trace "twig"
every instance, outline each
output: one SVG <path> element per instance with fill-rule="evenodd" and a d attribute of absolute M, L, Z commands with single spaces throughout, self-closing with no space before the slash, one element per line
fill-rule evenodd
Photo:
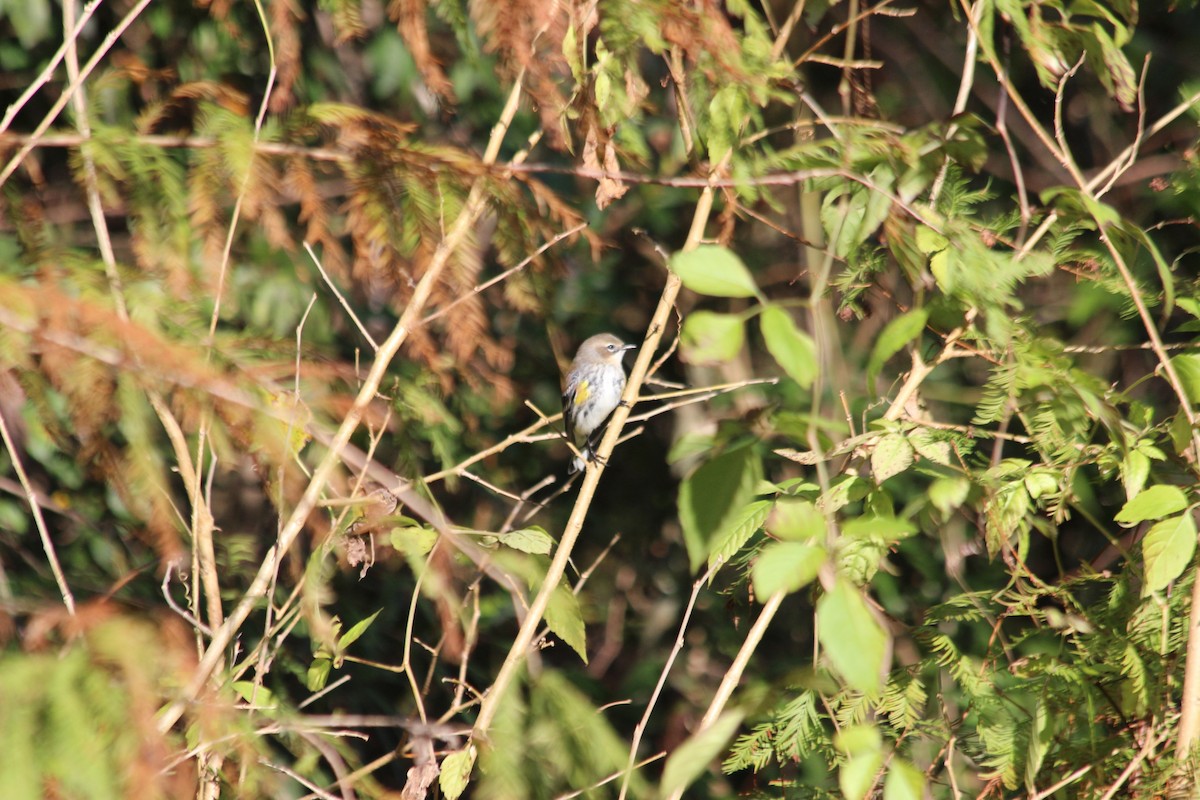
<path fill-rule="evenodd" d="M 1075 782 L 1090 771 L 1094 765 L 1088 764 L 1075 770 L 1059 781 L 1046 789 L 1030 795 L 1029 800 L 1043 800 L 1049 797 L 1061 789 Z"/>
<path fill-rule="evenodd" d="M 607 784 L 627 774 L 627 770 L 622 770 L 612 773 L 604 778 L 588 787 L 557 796 L 554 800 L 572 800 Z M 637 763 L 633 768 L 637 769 L 662 759 L 666 756 L 666 752 L 664 751 L 648 757 Z"/>
<path fill-rule="evenodd" d="M 75 51 L 78 38 L 82 30 L 103 0 L 91 0 L 84 7 L 66 35 L 63 43 L 48 62 L 42 71 L 26 88 L 22 93 L 8 108 L 0 124 L 0 134 L 7 130 L 15 117 L 41 87 L 47 83 L 69 51 Z"/>
<path fill-rule="evenodd" d="M 26 499 L 30 507 L 49 564 L 68 612 L 71 616 L 75 616 L 75 601 L 61 568 L 34 490 L 25 471 L 17 449 L 11 437 L 4 414 L 0 412 L 0 433 L 19 481 L 24 489 Z"/>
<path fill-rule="evenodd" d="M 561 241 L 577 233 L 587 227 L 586 221 L 560 233 L 545 243 L 533 253 L 514 266 L 487 281 L 476 286 L 440 309 L 427 315 L 423 321 L 425 325 L 442 316 L 461 303 L 466 301 L 528 266 L 533 260 L 547 251 Z"/>
<path fill-rule="evenodd" d="M 335 795 L 331 794 L 317 786 L 313 783 L 286 766 L 272 762 L 266 759 L 260 758 L 259 763 L 267 767 L 283 774 L 291 778 L 302 785 L 314 795 L 322 800 L 345 800 Z"/>
<path fill-rule="evenodd" d="M 605 462 L 610 456 L 644 380 L 681 285 L 678 276 L 669 271 L 662 295 L 628 379 L 621 405 L 616 409 L 596 451 L 597 459 L 587 470 L 558 547 L 539 589 L 500 669 L 480 708 L 472 738 L 485 739 L 507 689 L 527 655 L 551 595 L 562 578 L 603 472 Z M 714 191 L 710 186 L 701 193 L 684 249 L 691 250 L 699 245 L 713 204 Z"/>
<path fill-rule="evenodd" d="M 378 345 L 368 332 L 354 311 L 328 275 L 309 242 L 305 241 L 303 246 L 317 268 L 325 282 L 349 316 L 362 335 L 371 346 L 373 351 L 378 351 Z"/>
<path fill-rule="evenodd" d="M 723 677 L 706 712 L 694 732 L 693 736 L 700 734 L 714 724 L 723 711 L 734 690 L 740 682 L 746 666 L 787 594 L 788 590 L 780 589 L 767 600 L 754 624 L 748 632 L 733 662 Z M 669 796 L 670 800 L 680 800 L 685 787 L 681 787 Z"/>
<path fill-rule="evenodd" d="M 97 50 L 81 70 L 77 78 L 69 83 L 22 146 L 0 172 L 0 188 L 4 185 L 30 152 L 36 147 L 38 141 L 54 122 L 76 92 L 124 32 L 140 15 L 152 0 L 139 0 L 113 30 L 109 32 Z"/>
<path fill-rule="evenodd" d="M 279 532 L 277 543 L 268 550 L 255 577 L 226 621 L 214 634 L 213 639 L 181 695 L 162 712 L 158 720 L 158 730 L 165 732 L 175 725 L 189 703 L 199 694 L 225 648 L 229 645 L 257 603 L 265 594 L 282 556 L 293 544 L 309 515 L 316 506 L 327 482 L 340 462 L 340 454 L 359 425 L 368 406 L 372 403 L 389 365 L 419 318 L 452 255 L 474 226 L 486 203 L 484 181 L 477 180 L 457 218 L 436 249 L 402 316 L 380 348 L 357 396 L 329 445 L 329 449 L 315 470 L 306 490 Z M 494 163 L 509 125 L 517 110 L 524 76 L 523 71 L 516 80 L 499 120 L 494 128 L 483 158 L 485 163 Z M 441 519 L 434 508 L 430 510 L 436 519 Z"/>
<path fill-rule="evenodd" d="M 169 607 L 194 628 L 210 638 L 212 633 L 210 628 L 186 610 L 179 606 L 171 595 L 169 585 L 175 566 L 174 562 L 168 561 L 161 585 L 161 591 Z"/>
<path fill-rule="evenodd" d="M 627 767 L 623 772 L 623 778 L 618 800 L 625 800 L 635 763 L 638 748 L 656 704 L 675 660 L 685 644 L 686 631 L 700 591 L 723 565 L 723 561 L 717 560 L 694 582 L 688 602 L 685 607 L 675 642 L 661 671 L 657 682 L 641 718 L 635 727 L 630 749 Z"/>

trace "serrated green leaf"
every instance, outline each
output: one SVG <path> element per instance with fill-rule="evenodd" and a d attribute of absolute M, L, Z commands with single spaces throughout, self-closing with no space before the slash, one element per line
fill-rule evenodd
<path fill-rule="evenodd" d="M 382 608 L 371 615 L 355 624 L 344 634 L 340 638 L 338 642 L 338 649 L 343 650 L 362 636 L 369 627 L 383 610 Z"/>
<path fill-rule="evenodd" d="M 1187 497 L 1177 486 L 1161 484 L 1147 488 L 1125 504 L 1115 517 L 1117 522 L 1127 526 L 1131 526 L 1143 521 L 1162 518 L 1178 512 L 1187 507 Z"/>
<path fill-rule="evenodd" d="M 762 464 L 753 445 L 747 444 L 732 449 L 704 463 L 681 482 L 678 498 L 679 517 L 691 567 L 694 572 L 707 561 L 716 542 L 736 523 L 745 506 L 756 498 L 755 491 L 762 477 Z"/>
<path fill-rule="evenodd" d="M 842 476 L 835 480 L 831 488 L 817 500 L 817 507 L 824 513 L 832 515 L 848 504 L 864 498 L 870 490 L 869 483 L 855 475 L 850 474 Z"/>
<path fill-rule="evenodd" d="M 950 466 L 952 453 L 950 442 L 926 428 L 919 428 L 908 433 L 908 440 L 917 454 L 934 463 L 944 466 Z"/>
<path fill-rule="evenodd" d="M 808 584 L 817 576 L 827 554 L 823 547 L 797 542 L 773 542 L 762 550 L 752 567 L 751 574 L 755 596 L 762 602 L 780 590 L 794 592 Z"/>
<path fill-rule="evenodd" d="M 447 800 L 457 800 L 467 788 L 477 753 L 475 745 L 469 745 L 465 748 L 448 755 L 443 759 L 440 769 L 439 780 L 440 788 Z"/>
<path fill-rule="evenodd" d="M 577 597 L 566 585 L 560 585 L 551 593 L 545 614 L 545 621 L 550 630 L 577 653 L 583 662 L 587 664 L 586 639 L 586 631 Z"/>
<path fill-rule="evenodd" d="M 1126 453 L 1121 465 L 1121 476 L 1127 499 L 1132 499 L 1142 490 L 1148 478 L 1151 465 L 1149 456 L 1139 450 L 1131 450 Z"/>
<path fill-rule="evenodd" d="M 681 792 L 693 783 L 723 751 L 736 732 L 744 716 L 741 711 L 727 711 L 715 720 L 712 725 L 689 738 L 672 752 L 664 766 L 659 795 L 666 797 Z"/>
<path fill-rule="evenodd" d="M 761 529 L 774 504 L 774 500 L 756 500 L 745 505 L 738 514 L 732 517 L 724 532 L 718 532 L 714 540 L 716 544 L 707 561 L 710 567 L 719 561 L 725 563 L 735 555 L 755 532 Z"/>
<path fill-rule="evenodd" d="M 920 336 L 928 321 L 929 311 L 924 308 L 916 308 L 892 320 L 886 325 L 877 338 L 867 365 L 867 378 L 868 386 L 872 386 L 876 377 L 890 358 L 912 341 Z"/>
<path fill-rule="evenodd" d="M 881 690 L 887 635 L 869 609 L 859 589 L 843 579 L 838 579 L 832 590 L 821 597 L 817 604 L 819 640 L 834 669 L 850 687 L 873 695 Z"/>
<path fill-rule="evenodd" d="M 882 437 L 876 444 L 871 455 L 871 467 L 876 483 L 881 484 L 890 478 L 905 471 L 914 461 L 914 451 L 908 440 L 904 435 L 897 433 L 889 433 Z"/>
<path fill-rule="evenodd" d="M 783 370 L 804 389 L 810 389 L 817 373 L 817 364 L 815 344 L 808 334 L 800 330 L 791 317 L 785 310 L 776 306 L 768 306 L 763 311 L 760 322 L 760 327 L 768 350 Z"/>
<path fill-rule="evenodd" d="M 824 514 L 819 511 L 813 502 L 797 498 L 785 497 L 777 501 L 774 508 L 765 523 L 765 527 L 771 535 L 779 539 L 793 541 L 812 541 L 823 542 L 827 531 L 827 522 Z"/>
<path fill-rule="evenodd" d="M 534 526 L 529 528 L 511 531 L 500 537 L 501 544 L 518 551 L 532 554 L 545 555 L 550 553 L 554 544 L 553 538 L 541 527 Z"/>
<path fill-rule="evenodd" d="M 701 310 L 692 312 L 685 318 L 680 337 L 680 351 L 685 361 L 694 364 L 711 364 L 732 361 L 742 349 L 745 337 L 743 321 L 739 315 L 718 313 Z"/>
<path fill-rule="evenodd" d="M 749 271 L 739 257 L 727 248 L 715 245 L 702 245 L 692 250 L 676 252 L 670 260 L 670 268 L 681 280 L 686 287 L 698 293 L 711 296 L 744 298 L 757 296 L 758 289 Z"/>
<path fill-rule="evenodd" d="M 1180 576 L 1191 562 L 1197 546 L 1197 533 L 1191 512 L 1161 521 L 1154 525 L 1147 534 L 1142 544 L 1145 578 L 1143 594 L 1160 591 Z"/>

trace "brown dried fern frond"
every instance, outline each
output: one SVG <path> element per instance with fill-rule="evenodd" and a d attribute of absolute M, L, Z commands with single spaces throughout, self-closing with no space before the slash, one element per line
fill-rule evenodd
<path fill-rule="evenodd" d="M 562 44 L 570 23 L 569 11 L 561 0 L 471 0 L 470 13 L 485 49 L 500 56 L 502 65 L 511 76 L 524 69 L 528 96 L 533 101 L 550 144 L 562 150 L 568 145 L 561 124 L 569 100 L 561 86 L 568 85 L 571 72 L 564 56 Z"/>
<path fill-rule="evenodd" d="M 388 17 L 396 22 L 398 30 L 408 47 L 409 52 L 422 76 L 426 87 L 442 101 L 452 104 L 457 101 L 450 81 L 443 70 L 441 62 L 434 56 L 428 29 L 427 3 L 423 0 L 391 0 L 387 9 Z"/>

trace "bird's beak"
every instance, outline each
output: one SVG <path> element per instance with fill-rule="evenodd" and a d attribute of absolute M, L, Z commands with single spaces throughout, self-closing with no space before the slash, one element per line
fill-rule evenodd
<path fill-rule="evenodd" d="M 624 344 L 621 349 L 623 351 L 628 351 L 632 350 L 637 349 L 637 344 Z"/>

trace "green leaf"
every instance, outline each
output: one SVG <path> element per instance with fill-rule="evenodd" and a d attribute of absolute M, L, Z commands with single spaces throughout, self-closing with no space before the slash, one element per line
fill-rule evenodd
<path fill-rule="evenodd" d="M 873 695 L 881 690 L 887 635 L 869 609 L 860 591 L 846 580 L 838 579 L 832 590 L 820 598 L 817 604 L 819 640 L 835 671 L 853 688 Z"/>
<path fill-rule="evenodd" d="M 419 557 L 428 554 L 436 543 L 438 535 L 436 531 L 421 527 L 405 527 L 401 528 L 394 528 L 391 532 L 389 540 L 393 548 L 407 555 Z"/>
<path fill-rule="evenodd" d="M 823 542 L 827 531 L 827 520 L 811 501 L 788 497 L 778 500 L 764 526 L 772 536 L 784 540 L 805 542 L 810 541 Z"/>
<path fill-rule="evenodd" d="M 916 532 L 916 527 L 909 521 L 898 517 L 878 516 L 864 516 L 847 521 L 841 527 L 842 536 L 853 538 L 873 538 L 890 542 L 902 540 Z"/>
<path fill-rule="evenodd" d="M 856 725 L 843 729 L 835 738 L 835 744 L 839 750 L 846 754 L 846 759 L 839 771 L 838 776 L 839 787 L 847 800 L 861 800 L 867 796 L 875 782 L 876 777 L 883 764 L 884 756 L 881 736 L 875 727 L 867 725 Z"/>
<path fill-rule="evenodd" d="M 1035 704 L 1027 751 L 1025 767 L 1025 785 L 1030 795 L 1036 794 L 1036 778 L 1053 741 L 1055 730 L 1052 718 L 1043 699 L 1039 697 L 1034 700 Z"/>
<path fill-rule="evenodd" d="M 276 708 L 277 702 L 270 690 L 251 681 L 234 681 L 231 686 L 243 701 L 254 706 L 257 710 Z"/>
<path fill-rule="evenodd" d="M 1057 472 L 1046 469 L 1035 469 L 1028 473 L 1024 480 L 1025 487 L 1031 498 L 1037 500 L 1044 496 L 1050 496 L 1057 492 L 1059 487 Z"/>
<path fill-rule="evenodd" d="M 718 313 L 701 310 L 691 312 L 685 320 L 682 328 L 680 342 L 681 354 L 685 361 L 694 364 L 708 364 L 728 362 L 735 358 L 743 347 L 745 337 L 743 320 L 739 315 Z"/>
<path fill-rule="evenodd" d="M 949 240 L 942 234 L 925 225 L 916 225 L 915 236 L 915 240 L 918 250 L 924 254 L 929 255 L 945 249 L 949 246 Z"/>
<path fill-rule="evenodd" d="M 739 711 L 728 711 L 721 715 L 712 725 L 689 738 L 669 756 L 664 767 L 659 795 L 666 797 L 686 789 L 708 768 L 710 763 L 719 755 L 736 732 L 743 718 L 743 713 Z"/>
<path fill-rule="evenodd" d="M 828 554 L 823 547 L 797 542 L 773 542 L 762 550 L 752 568 L 751 575 L 756 597 L 762 602 L 782 589 L 792 593 L 810 583 L 817 575 Z"/>
<path fill-rule="evenodd" d="M 927 324 L 929 313 L 926 308 L 918 308 L 910 311 L 890 321 L 879 335 L 872 350 L 867 367 L 867 382 L 870 387 L 884 365 L 888 360 L 910 342 L 919 337 Z"/>
<path fill-rule="evenodd" d="M 908 433 L 908 440 L 918 455 L 934 463 L 944 466 L 950 466 L 952 453 L 951 443 L 927 428 L 919 428 Z"/>
<path fill-rule="evenodd" d="M 943 519 L 948 519 L 949 515 L 964 503 L 970 491 L 970 481 L 964 477 L 946 477 L 937 479 L 929 486 L 928 493 L 930 502 L 941 512 Z"/>
<path fill-rule="evenodd" d="M 538 526 L 534 526 L 526 529 L 511 531 L 500 538 L 502 544 L 518 551 L 532 554 L 545 555 L 550 553 L 554 544 L 554 540 L 545 530 Z"/>
<path fill-rule="evenodd" d="M 465 748 L 448 755 L 442 761 L 439 777 L 439 785 L 444 796 L 449 800 L 456 800 L 461 796 L 468 784 L 475 760 L 477 751 L 475 745 L 469 745 Z"/>
<path fill-rule="evenodd" d="M 340 638 L 338 642 L 338 650 L 344 650 L 351 644 L 361 637 L 382 611 L 382 607 L 381 609 L 355 624 L 344 634 Z"/>
<path fill-rule="evenodd" d="M 771 500 L 756 500 L 745 505 L 736 516 L 731 517 L 730 523 L 724 531 L 718 533 L 714 540 L 716 544 L 708 558 L 708 563 L 710 567 L 719 561 L 723 563 L 728 562 L 741 548 L 755 532 L 761 529 L 775 502 Z"/>
<path fill-rule="evenodd" d="M 326 686 L 332 667 L 332 663 L 330 659 L 326 657 L 315 657 L 307 671 L 306 680 L 306 687 L 311 692 L 318 692 Z"/>
<path fill-rule="evenodd" d="M 760 323 L 762 333 L 768 350 L 784 371 L 804 389 L 811 388 L 817 372 L 817 363 L 815 345 L 810 336 L 798 328 L 790 315 L 784 310 L 776 306 L 769 306 L 764 309 Z"/>
<path fill-rule="evenodd" d="M 1121 464 L 1121 476 L 1127 499 L 1132 499 L 1142 490 L 1148 478 L 1151 465 L 1149 456 L 1139 450 L 1128 450 Z"/>
<path fill-rule="evenodd" d="M 906 760 L 896 757 L 892 758 L 884 784 L 883 800 L 922 800 L 925 795 L 925 778 L 923 773 Z"/>
<path fill-rule="evenodd" d="M 1125 504 L 1115 517 L 1116 522 L 1131 526 L 1146 520 L 1159 519 L 1176 513 L 1187 507 L 1187 499 L 1182 490 L 1172 485 L 1156 485 L 1147 488 Z"/>
<path fill-rule="evenodd" d="M 686 287 L 698 293 L 711 296 L 744 298 L 757 296 L 758 289 L 749 271 L 739 257 L 727 248 L 715 245 L 702 245 L 692 250 L 674 253 L 670 261 L 670 268 L 681 280 Z"/>
<path fill-rule="evenodd" d="M 876 444 L 871 455 L 871 464 L 872 472 L 877 483 L 881 484 L 889 478 L 904 472 L 914 461 L 914 452 L 912 446 L 904 435 L 897 433 L 889 433 L 882 437 Z"/>
<path fill-rule="evenodd" d="M 864 480 L 853 474 L 847 474 L 835 479 L 830 489 L 817 500 L 817 506 L 824 514 L 833 514 L 850 503 L 860 500 L 867 495 L 870 490 L 870 485 Z"/>
<path fill-rule="evenodd" d="M 1143 594 L 1148 594 L 1162 590 L 1172 581 L 1179 577 L 1191 562 L 1197 546 L 1197 533 L 1191 512 L 1156 523 L 1148 532 L 1142 544 L 1145 576 Z"/>
<path fill-rule="evenodd" d="M 586 644 L 586 631 L 577 596 L 565 585 L 559 585 L 550 596 L 545 615 L 545 621 L 551 631 L 574 650 L 586 665 L 587 661 Z"/>
<path fill-rule="evenodd" d="M 1193 353 L 1175 356 L 1169 360 L 1171 364 L 1183 385 L 1184 392 L 1193 405 L 1200 404 L 1200 354 Z"/>
<path fill-rule="evenodd" d="M 692 571 L 697 570 L 708 558 L 715 542 L 722 541 L 721 552 L 727 551 L 724 535 L 737 525 L 746 505 L 755 499 L 755 490 L 762 478 L 762 464 L 753 445 L 746 444 L 727 451 L 705 463 L 695 470 L 681 483 L 678 498 L 680 523 Z"/>

